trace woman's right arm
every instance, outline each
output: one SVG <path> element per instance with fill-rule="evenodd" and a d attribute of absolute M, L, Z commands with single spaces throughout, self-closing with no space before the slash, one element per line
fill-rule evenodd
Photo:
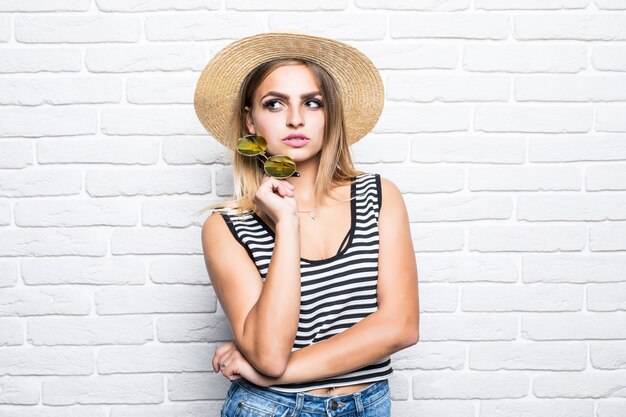
<path fill-rule="evenodd" d="M 268 376 L 278 377 L 285 372 L 297 331 L 300 303 L 300 244 L 299 221 L 296 215 L 282 215 L 275 225 L 275 246 L 264 284 L 255 265 L 244 248 L 233 236 L 221 215 L 215 212 L 205 220 L 202 230 L 202 243 L 206 266 L 217 297 L 230 323 L 236 344 L 255 369 Z"/>

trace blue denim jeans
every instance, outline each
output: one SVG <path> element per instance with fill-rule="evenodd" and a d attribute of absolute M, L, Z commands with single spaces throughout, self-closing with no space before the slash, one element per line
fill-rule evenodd
<path fill-rule="evenodd" d="M 288 393 L 257 386 L 242 378 L 240 378 L 231 382 L 226 399 L 221 411 L 221 417 L 332 417 L 336 416 L 347 417 L 390 417 L 391 399 L 388 381 L 384 380 L 376 382 L 355 393 L 335 395 L 315 395 L 303 393 Z"/>

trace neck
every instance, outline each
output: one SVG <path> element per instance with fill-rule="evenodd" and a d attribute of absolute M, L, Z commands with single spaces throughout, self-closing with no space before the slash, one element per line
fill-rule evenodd
<path fill-rule="evenodd" d="M 297 170 L 300 174 L 300 177 L 291 177 L 286 180 L 295 187 L 295 195 L 298 206 L 303 210 L 313 210 L 314 206 L 320 203 L 315 200 L 315 185 L 319 164 L 317 158 L 312 158 L 301 162 L 297 162 Z"/>

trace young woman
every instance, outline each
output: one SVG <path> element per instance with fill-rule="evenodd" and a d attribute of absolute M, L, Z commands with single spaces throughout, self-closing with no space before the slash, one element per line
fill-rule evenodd
<path fill-rule="evenodd" d="M 202 230 L 203 251 L 213 287 L 230 324 L 234 340 L 216 348 L 212 367 L 231 381 L 221 416 L 386 416 L 390 415 L 389 375 L 393 372 L 389 355 L 417 343 L 419 323 L 417 271 L 406 209 L 399 189 L 385 177 L 355 170 L 348 147 L 373 129 L 382 111 L 384 95 L 379 73 L 368 58 L 351 46 L 329 39 L 302 34 L 273 32 L 244 38 L 225 47 L 206 65 L 196 86 L 195 107 L 199 119 L 216 140 L 234 150 L 233 168 L 235 200 L 210 207 L 215 211 L 205 221 Z"/>

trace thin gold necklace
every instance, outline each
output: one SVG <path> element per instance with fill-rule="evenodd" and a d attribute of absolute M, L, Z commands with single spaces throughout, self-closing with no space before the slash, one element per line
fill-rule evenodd
<path fill-rule="evenodd" d="M 316 222 L 317 222 L 317 218 L 315 214 L 315 211 L 318 205 L 316 204 L 312 210 L 308 211 L 303 211 L 297 210 L 298 213 L 307 213 L 312 220 Z"/>
<path fill-rule="evenodd" d="M 316 204 L 312 210 L 308 211 L 303 211 L 297 210 L 298 213 L 307 213 L 312 220 L 316 222 L 318 221 L 317 218 L 317 214 L 316 216 L 315 212 L 318 207 L 318 204 Z M 331 206 L 335 206 L 340 205 L 346 202 L 347 201 L 342 201 L 341 203 L 333 205 Z"/>

